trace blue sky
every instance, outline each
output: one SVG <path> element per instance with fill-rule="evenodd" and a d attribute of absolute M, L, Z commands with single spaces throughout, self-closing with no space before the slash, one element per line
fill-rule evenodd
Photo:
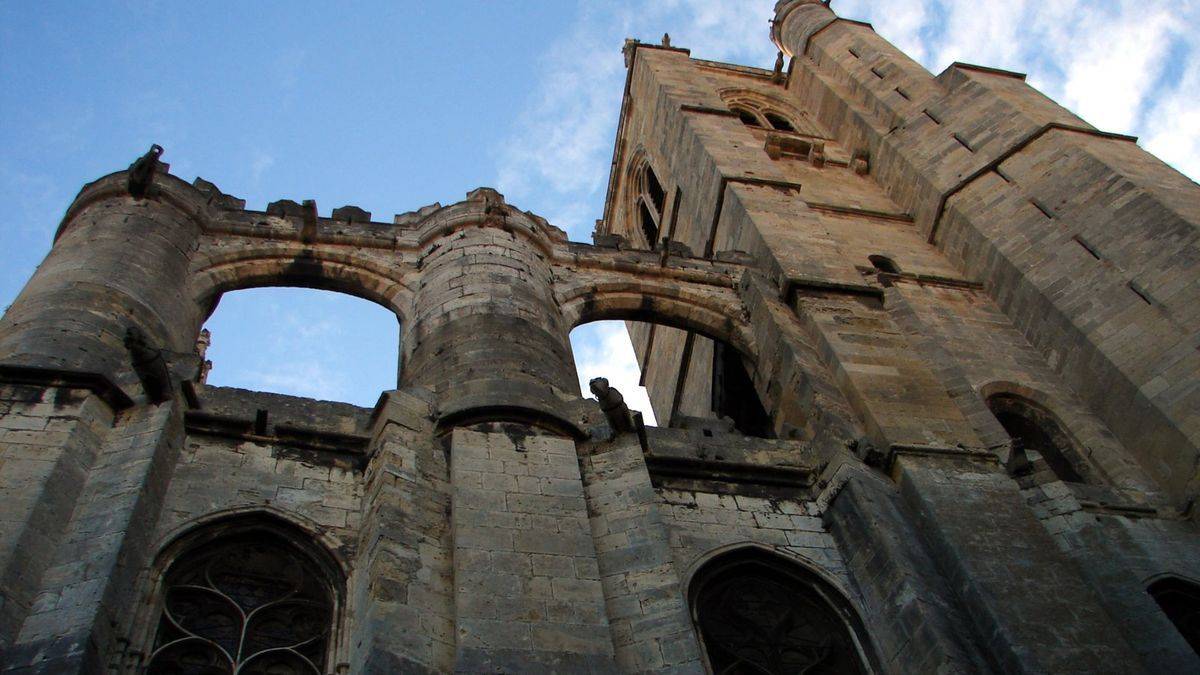
<path fill-rule="evenodd" d="M 624 73 L 620 49 L 625 36 L 657 41 L 665 31 L 696 56 L 769 67 L 775 56 L 767 34 L 774 0 L 562 0 L 314 3 L 306 2 L 128 2 L 10 2 L 0 4 L 0 198 L 0 308 L 10 303 L 46 252 L 62 213 L 83 183 L 127 165 L 153 142 L 163 144 L 173 173 L 189 181 L 199 174 L 259 210 L 278 198 L 316 199 L 323 214 L 342 204 L 359 204 L 381 220 L 435 201 L 451 204 L 479 185 L 495 186 L 519 207 L 539 213 L 585 242 L 601 209 Z M 936 73 L 956 59 L 1028 72 L 1033 83 L 1102 129 L 1140 135 L 1145 146 L 1196 179 L 1200 167 L 1200 0 L 1005 0 L 835 0 L 833 8 L 844 16 L 863 19 Z M 380 390 L 393 387 L 397 329 L 393 316 L 364 301 L 312 291 L 271 289 L 228 294 L 208 325 L 214 334 L 212 382 L 372 405 Z M 582 378 L 606 374 L 635 406 L 649 413 L 620 324 L 596 324 L 572 334 Z"/>

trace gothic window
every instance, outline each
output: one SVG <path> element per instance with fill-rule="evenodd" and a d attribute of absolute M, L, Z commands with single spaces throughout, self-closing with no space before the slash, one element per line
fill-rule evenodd
<path fill-rule="evenodd" d="M 1022 397 L 1009 394 L 998 394 L 987 398 L 987 405 L 1011 438 L 1013 449 L 1007 469 L 1012 476 L 1032 475 L 1042 468 L 1048 468 L 1058 480 L 1070 482 L 1084 482 L 1081 475 L 1072 463 L 1072 458 L 1078 454 L 1075 450 L 1073 441 L 1054 416 L 1042 407 Z"/>
<path fill-rule="evenodd" d="M 648 163 L 643 162 L 641 169 L 638 173 L 636 179 L 637 192 L 636 197 L 638 223 L 650 249 L 655 249 L 658 243 L 661 230 L 661 225 L 664 212 L 666 193 L 661 183 Z"/>
<path fill-rule="evenodd" d="M 874 268 L 880 272 L 892 274 L 899 274 L 900 270 L 895 261 L 888 257 L 880 255 L 870 255 L 869 260 Z"/>
<path fill-rule="evenodd" d="M 790 675 L 798 673 L 813 675 L 849 675 L 868 672 L 855 633 L 848 620 L 853 612 L 847 607 L 836 607 L 830 602 L 831 590 L 822 588 L 794 565 L 765 554 L 743 552 L 726 555 L 706 565 L 692 582 L 691 595 L 692 609 L 712 672 L 718 675 Z"/>
<path fill-rule="evenodd" d="M 1195 652 L 1200 655 L 1200 586 L 1174 577 L 1169 577 L 1156 582 L 1149 587 L 1148 591 Z"/>
<path fill-rule="evenodd" d="M 739 118 L 744 125 L 751 127 L 761 128 L 763 125 L 756 114 L 750 110 L 745 108 L 735 108 L 737 107 L 731 109 L 737 113 Z"/>
<path fill-rule="evenodd" d="M 748 127 L 814 138 L 824 138 L 823 134 L 801 111 L 793 110 L 786 112 L 787 107 L 781 102 L 751 91 L 740 90 L 726 92 L 721 95 L 731 111 L 736 114 L 742 123 Z"/>
<path fill-rule="evenodd" d="M 796 130 L 791 122 L 781 114 L 773 112 L 765 112 L 763 115 L 772 128 L 778 131 L 790 132 L 794 133 Z"/>
<path fill-rule="evenodd" d="M 211 541 L 184 554 L 169 568 L 164 578 L 162 611 L 153 652 L 146 672 L 150 675 L 318 675 L 325 673 L 333 621 L 333 593 L 328 579 L 311 558 L 285 539 L 261 530 Z"/>

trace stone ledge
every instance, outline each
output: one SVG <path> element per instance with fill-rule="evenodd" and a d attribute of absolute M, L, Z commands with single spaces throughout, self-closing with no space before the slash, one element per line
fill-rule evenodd
<path fill-rule="evenodd" d="M 116 412 L 133 407 L 134 402 L 126 393 L 104 375 L 97 373 L 63 370 L 25 366 L 0 365 L 0 382 L 48 387 L 56 387 L 85 389 L 94 393 Z"/>

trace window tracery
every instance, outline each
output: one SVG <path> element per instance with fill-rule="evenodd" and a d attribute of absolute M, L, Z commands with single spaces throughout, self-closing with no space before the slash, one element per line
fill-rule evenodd
<path fill-rule="evenodd" d="M 642 160 L 634 176 L 634 213 L 648 247 L 651 251 L 657 247 L 665 210 L 666 193 L 660 181 L 648 162 Z"/>
<path fill-rule="evenodd" d="M 150 675 L 182 674 L 187 675 L 320 675 L 325 669 L 333 619 L 333 595 L 325 576 L 312 560 L 283 538 L 256 532 L 216 541 L 184 555 L 171 566 L 164 578 L 163 606 L 153 652 L 146 672 Z"/>
<path fill-rule="evenodd" d="M 731 111 L 737 114 L 742 123 L 749 127 L 815 138 L 824 138 L 822 134 L 801 111 L 788 111 L 788 106 L 757 93 L 744 90 L 733 90 L 724 92 L 722 96 Z"/>
<path fill-rule="evenodd" d="M 706 566 L 692 584 L 692 607 L 712 671 L 718 675 L 850 674 L 867 672 L 855 639 L 845 620 L 820 591 L 789 569 L 786 563 L 768 562 L 765 556 L 735 554 Z"/>

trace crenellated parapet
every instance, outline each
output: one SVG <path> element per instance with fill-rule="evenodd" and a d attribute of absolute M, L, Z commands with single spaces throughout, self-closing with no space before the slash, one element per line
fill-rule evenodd
<path fill-rule="evenodd" d="M 300 286 L 344 292 L 375 302 L 393 312 L 402 325 L 402 383 L 438 391 L 440 414 L 448 419 L 540 419 L 566 434 L 580 433 L 571 403 L 579 394 L 568 335 L 577 324 L 604 319 L 643 319 L 694 326 L 728 340 L 744 353 L 756 353 L 738 289 L 745 265 L 701 259 L 681 244 L 659 253 L 569 243 L 566 233 L 539 216 L 510 205 L 495 189 L 479 188 L 454 205 L 433 204 L 380 223 L 360 207 L 344 206 L 323 217 L 314 201 L 277 200 L 258 212 L 203 178 L 189 185 L 158 165 L 140 199 L 129 193 L 130 172 L 116 172 L 86 186 L 64 217 L 53 252 L 25 292 L 54 296 L 36 306 L 18 300 L 0 327 L 0 346 L 9 345 L 6 364 L 36 364 L 99 373 L 139 397 L 138 375 L 124 341 L 129 326 L 142 331 L 149 344 L 183 356 L 190 353 L 201 325 L 226 291 L 266 286 Z M 63 340 L 79 344 L 80 361 L 72 364 L 61 358 Z M 81 315 L 99 328 L 75 332 Z M 53 354 L 54 361 L 37 361 L 38 348 Z M 32 313 L 47 325 L 21 320 Z M 176 369 L 185 380 L 189 366 Z M 100 339 L 105 349 L 89 346 Z"/>

